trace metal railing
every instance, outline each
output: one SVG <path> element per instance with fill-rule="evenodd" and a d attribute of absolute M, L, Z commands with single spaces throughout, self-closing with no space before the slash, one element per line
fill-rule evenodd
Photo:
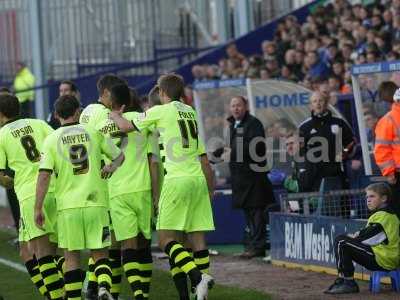
<path fill-rule="evenodd" d="M 280 200 L 281 208 L 282 212 L 306 215 L 328 216 L 346 218 L 367 219 L 369 214 L 366 202 L 364 189 L 354 189 L 350 190 L 341 190 L 322 192 L 282 194 Z"/>

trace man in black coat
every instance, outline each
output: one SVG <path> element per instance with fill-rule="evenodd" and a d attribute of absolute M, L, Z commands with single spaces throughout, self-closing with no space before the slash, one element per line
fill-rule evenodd
<path fill-rule="evenodd" d="M 69 80 L 64 80 L 60 83 L 59 90 L 59 97 L 66 95 L 70 95 L 75 96 L 79 100 L 80 96 L 79 91 L 75 83 Z M 55 112 L 52 112 L 48 115 L 47 122 L 53 129 L 58 129 L 61 125 L 60 121 L 58 119 L 55 114 Z"/>
<path fill-rule="evenodd" d="M 312 168 L 317 171 L 312 172 L 314 175 L 312 179 L 314 183 L 310 189 L 304 191 L 318 191 L 322 178 L 329 177 L 337 177 L 341 180 L 342 188 L 346 188 L 348 184 L 343 162 L 353 154 L 353 150 L 356 140 L 352 131 L 347 122 L 340 118 L 334 117 L 328 107 L 329 98 L 319 92 L 314 92 L 310 98 L 311 117 L 302 122 L 299 127 L 299 134 L 302 144 L 301 151 L 301 155 L 304 155 L 308 168 Z"/>
<path fill-rule="evenodd" d="M 239 96 L 232 98 L 230 105 L 230 110 L 232 115 L 228 118 L 230 125 L 230 160 L 229 164 L 231 175 L 233 207 L 244 210 L 248 232 L 248 241 L 245 251 L 240 257 L 249 258 L 265 255 L 266 241 L 266 224 L 267 220 L 266 207 L 274 201 L 272 186 L 267 176 L 268 172 L 265 136 L 263 125 L 257 118 L 249 114 L 247 100 L 243 97 Z"/>

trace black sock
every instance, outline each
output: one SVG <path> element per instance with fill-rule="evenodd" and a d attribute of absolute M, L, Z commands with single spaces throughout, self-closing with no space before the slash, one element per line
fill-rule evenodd
<path fill-rule="evenodd" d="M 119 296 L 121 289 L 122 274 L 123 270 L 121 262 L 121 250 L 119 249 L 111 249 L 110 248 L 109 253 L 110 264 L 112 272 L 112 282 L 111 293 L 114 299 L 117 300 Z"/>
<path fill-rule="evenodd" d="M 134 295 L 135 299 L 143 299 L 143 294 L 141 280 L 139 270 L 139 251 L 135 249 L 126 249 L 122 251 L 122 258 L 123 266 L 125 273 L 127 279 L 130 285 L 132 291 Z"/>
<path fill-rule="evenodd" d="M 84 274 L 81 269 L 78 269 L 74 270 L 65 272 L 64 277 L 65 284 L 66 298 L 69 300 L 74 300 L 72 299 L 80 300 L 81 296 L 84 278 Z"/>
<path fill-rule="evenodd" d="M 49 255 L 41 258 L 38 261 L 40 272 L 42 275 L 44 283 L 49 293 L 51 299 L 57 300 L 59 299 L 63 299 L 64 290 L 63 289 L 63 279 L 60 275 L 56 266 L 54 262 L 53 256 Z"/>
<path fill-rule="evenodd" d="M 35 285 L 39 291 L 42 296 L 47 296 L 48 294 L 47 288 L 44 284 L 43 278 L 40 272 L 38 263 L 35 257 L 32 258 L 32 259 L 26 262 L 25 263 L 26 268 L 30 276 L 31 280 Z"/>
<path fill-rule="evenodd" d="M 209 257 L 209 253 L 208 249 L 204 249 L 206 250 L 202 250 L 194 252 L 194 261 L 199 270 L 203 273 L 208 274 L 209 274 L 210 261 Z"/>
<path fill-rule="evenodd" d="M 188 300 L 190 299 L 189 294 L 187 280 L 187 276 L 180 268 L 176 266 L 172 259 L 169 259 L 170 267 L 170 272 L 176 288 L 178 292 L 180 300 Z"/>
<path fill-rule="evenodd" d="M 107 258 L 102 258 L 104 259 L 100 259 L 95 262 L 95 274 L 97 278 L 98 283 L 98 287 L 104 287 L 109 291 L 110 291 L 112 283 L 112 274 L 109 259 Z"/>
<path fill-rule="evenodd" d="M 165 252 L 175 264 L 178 267 L 188 275 L 190 279 L 192 286 L 195 287 L 201 281 L 202 275 L 200 271 L 197 267 L 190 255 L 183 247 L 182 245 L 175 241 L 172 241 L 167 244 L 165 248 Z M 178 258 L 179 255 L 179 260 Z"/>
<path fill-rule="evenodd" d="M 95 270 L 95 265 L 94 261 L 90 256 L 88 263 L 88 269 L 89 273 L 88 280 L 87 292 L 94 295 L 97 295 L 98 289 L 97 277 L 96 276 L 94 272 Z"/>
<path fill-rule="evenodd" d="M 153 262 L 151 252 L 151 248 L 145 248 L 139 250 L 139 273 L 142 287 L 143 297 L 144 299 L 148 299 L 149 297 L 150 286 L 152 275 Z"/>

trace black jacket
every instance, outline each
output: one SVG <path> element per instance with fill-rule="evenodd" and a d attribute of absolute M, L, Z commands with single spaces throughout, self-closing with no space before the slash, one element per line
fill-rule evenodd
<path fill-rule="evenodd" d="M 305 139 L 301 151 L 301 155 L 305 155 L 306 161 L 319 171 L 316 180 L 326 177 L 343 176 L 344 172 L 343 161 L 347 159 L 353 151 L 355 140 L 352 130 L 344 120 L 333 116 L 330 111 L 326 111 L 323 115 L 316 115 L 312 113 L 310 118 L 306 119 L 299 127 L 299 134 L 301 139 Z M 321 159 L 317 162 L 309 160 L 311 156 L 315 158 L 321 158 L 324 152 L 327 154 L 323 161 Z M 316 139 L 321 137 L 325 139 L 326 150 L 322 151 L 324 144 Z M 343 160 L 338 160 L 341 153 Z"/>
<path fill-rule="evenodd" d="M 47 123 L 55 130 L 59 128 L 61 125 L 60 121 L 55 117 L 55 113 L 51 112 L 53 113 L 50 113 L 47 119 Z"/>
<path fill-rule="evenodd" d="M 233 199 L 233 207 L 238 208 L 259 208 L 265 207 L 274 201 L 272 186 L 268 178 L 265 136 L 263 125 L 258 119 L 247 112 L 245 116 L 238 126 L 234 129 L 235 121 L 233 117 L 228 118 L 230 125 L 230 140 L 231 154 L 229 166 L 230 167 Z M 257 143 L 254 150 L 257 155 L 251 155 L 250 143 L 255 138 L 259 138 L 261 142 Z M 263 158 L 260 160 L 255 157 Z"/>

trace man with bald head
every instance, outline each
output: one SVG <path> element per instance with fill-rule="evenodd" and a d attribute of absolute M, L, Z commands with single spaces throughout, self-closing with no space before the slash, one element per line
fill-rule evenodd
<path fill-rule="evenodd" d="M 258 256 L 264 256 L 266 248 L 266 231 L 267 215 L 265 211 L 266 207 L 274 202 L 272 186 L 267 176 L 268 172 L 265 137 L 263 124 L 255 117 L 251 115 L 248 110 L 248 103 L 247 99 L 241 96 L 231 98 L 230 109 L 231 116 L 227 119 L 230 125 L 230 159 L 229 164 L 231 176 L 233 207 L 244 211 L 247 225 L 247 242 L 245 246 L 245 251 L 240 257 L 249 259 Z"/>
<path fill-rule="evenodd" d="M 310 191 L 318 191 L 323 177 L 339 177 L 343 188 L 347 187 L 347 179 L 345 175 L 344 161 L 352 154 L 355 142 L 355 138 L 351 128 L 345 120 L 333 116 L 331 111 L 328 108 L 329 97 L 317 91 L 312 94 L 310 98 L 310 103 L 311 117 L 302 122 L 299 126 L 299 133 L 302 144 L 301 150 L 301 154 L 304 155 L 307 162 L 319 171 L 318 171 L 314 180 L 314 184 Z"/>

